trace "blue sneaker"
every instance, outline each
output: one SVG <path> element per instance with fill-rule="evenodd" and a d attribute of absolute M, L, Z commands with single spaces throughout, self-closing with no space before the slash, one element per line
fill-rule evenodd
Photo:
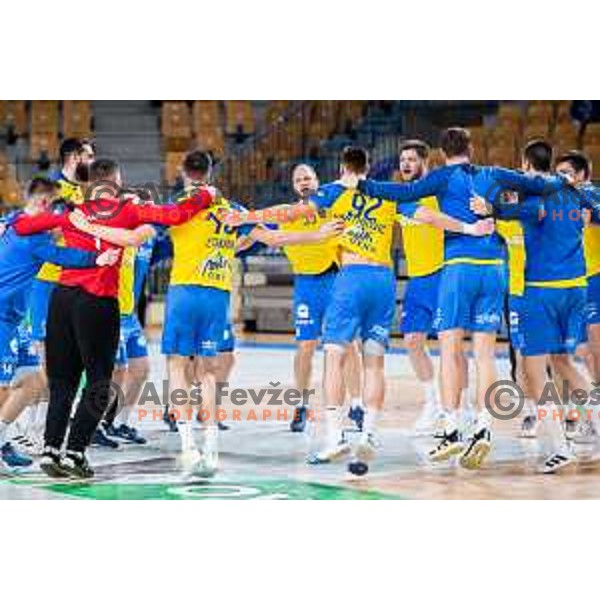
<path fill-rule="evenodd" d="M 119 448 L 119 443 L 115 440 L 112 439 L 107 436 L 106 427 L 104 424 L 100 423 L 97 428 L 92 439 L 92 445 L 95 446 L 113 449 Z"/>
<path fill-rule="evenodd" d="M 360 406 L 354 406 L 349 409 L 348 416 L 349 419 L 354 422 L 358 430 L 358 431 L 362 431 L 364 422 L 365 412 L 364 408 Z"/>
<path fill-rule="evenodd" d="M 28 467 L 33 464 L 33 460 L 28 456 L 22 453 L 18 452 L 10 442 L 7 442 L 1 447 L 0 452 L 2 461 L 10 468 L 21 467 Z"/>
<path fill-rule="evenodd" d="M 106 434 L 112 437 L 116 437 L 135 444 L 146 444 L 147 440 L 142 436 L 139 433 L 136 428 L 123 424 L 122 424 L 117 427 L 111 424 L 106 426 Z"/>
<path fill-rule="evenodd" d="M 300 433 L 304 431 L 306 427 L 307 421 L 307 406 L 301 406 L 295 409 L 293 419 L 290 423 L 290 430 L 293 432 Z"/>

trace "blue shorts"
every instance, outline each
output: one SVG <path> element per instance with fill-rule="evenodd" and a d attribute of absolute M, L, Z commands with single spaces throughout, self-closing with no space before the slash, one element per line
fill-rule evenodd
<path fill-rule="evenodd" d="M 38 368 L 40 364 L 39 356 L 35 351 L 32 345 L 31 332 L 31 327 L 23 323 L 16 325 L 14 323 L 2 320 L 0 323 L 0 385 L 7 386 L 12 382 L 18 369 L 25 368 Z"/>
<path fill-rule="evenodd" d="M 438 299 L 440 275 L 440 270 L 429 275 L 413 277 L 408 280 L 405 292 L 400 323 L 400 331 L 405 334 L 410 333 L 423 333 L 428 334 L 433 331 L 433 325 L 438 304 Z"/>
<path fill-rule="evenodd" d="M 122 366 L 126 365 L 129 359 L 141 358 L 148 356 L 147 342 L 142 327 L 136 314 L 130 315 L 122 315 L 120 323 L 120 337 L 119 346 L 115 362 L 117 366 Z"/>
<path fill-rule="evenodd" d="M 482 265 L 463 263 L 457 263 L 444 266 L 441 274 L 439 292 L 439 302 L 434 326 L 437 331 L 460 329 L 473 332 L 495 332 L 500 329 L 503 317 L 506 288 L 506 275 L 504 265 Z"/>
<path fill-rule="evenodd" d="M 232 324 L 230 319 L 228 319 L 224 330 L 221 342 L 218 349 L 218 353 L 224 353 L 233 352 L 235 348 L 235 336 Z"/>
<path fill-rule="evenodd" d="M 335 279 L 329 304 L 326 311 L 323 338 L 323 343 L 345 345 L 351 342 L 360 334 L 363 341 L 372 340 L 386 347 L 388 343 L 396 305 L 396 281 L 392 269 L 384 266 L 360 265 L 348 265 L 341 268 Z"/>
<path fill-rule="evenodd" d="M 598 274 L 588 277 L 587 300 L 587 324 L 600 324 L 600 272 Z"/>
<path fill-rule="evenodd" d="M 552 288 L 526 287 L 524 309 L 522 314 L 523 332 L 523 342 L 522 355 L 527 356 L 538 356 L 548 354 L 569 354 L 574 353 L 577 347 L 586 341 L 586 288 Z"/>
<path fill-rule="evenodd" d="M 508 300 L 508 327 L 511 346 L 517 351 L 521 351 L 524 343 L 522 327 L 523 313 L 525 301 L 524 296 L 509 295 Z"/>
<path fill-rule="evenodd" d="M 171 285 L 168 290 L 166 304 L 165 321 L 162 340 L 162 353 L 168 355 L 195 356 L 204 356 L 211 357 L 217 355 L 222 342 L 229 308 L 230 293 L 220 289 L 195 285 Z"/>
<path fill-rule="evenodd" d="M 329 303 L 334 282 L 337 275 L 337 270 L 331 269 L 319 275 L 296 275 L 294 279 L 294 295 L 293 304 L 295 333 L 297 341 L 317 340 L 322 336 L 323 324 L 326 310 Z"/>
<path fill-rule="evenodd" d="M 50 297 L 57 284 L 54 282 L 35 279 L 32 285 L 29 298 L 30 315 L 32 330 L 32 339 L 36 341 L 44 341 L 46 337 L 46 327 Z"/>

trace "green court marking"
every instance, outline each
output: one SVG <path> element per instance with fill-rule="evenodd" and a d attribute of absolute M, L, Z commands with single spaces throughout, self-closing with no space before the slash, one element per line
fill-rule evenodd
<path fill-rule="evenodd" d="M 46 490 L 83 499 L 104 500 L 274 500 L 373 500 L 400 499 L 400 497 L 375 491 L 359 490 L 338 486 L 288 480 L 250 480 L 231 482 L 216 482 L 196 484 L 140 483 L 102 483 L 90 484 L 60 483 L 50 484 L 38 487 Z"/>

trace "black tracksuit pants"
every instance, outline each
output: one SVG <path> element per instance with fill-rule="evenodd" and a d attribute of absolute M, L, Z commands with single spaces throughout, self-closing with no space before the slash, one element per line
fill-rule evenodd
<path fill-rule="evenodd" d="M 82 373 L 86 373 L 87 382 L 82 399 L 76 411 L 67 442 L 67 450 L 82 452 L 88 447 L 99 422 L 109 403 L 111 392 L 111 381 L 118 344 L 120 323 L 118 300 L 114 298 L 95 296 L 78 287 L 58 285 L 51 297 L 47 324 L 46 347 L 46 363 L 50 394 L 45 433 L 45 445 L 58 449 L 62 447 L 69 423 L 73 403 L 77 393 Z"/>

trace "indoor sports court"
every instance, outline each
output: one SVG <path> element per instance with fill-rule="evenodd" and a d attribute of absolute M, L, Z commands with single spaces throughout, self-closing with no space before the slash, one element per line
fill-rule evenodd
<path fill-rule="evenodd" d="M 534 440 L 519 440 L 516 423 L 503 427 L 498 436 L 498 444 L 485 467 L 476 472 L 467 472 L 455 465 L 431 466 L 426 456 L 431 441 L 414 436 L 412 425 L 418 413 L 418 390 L 413 382 L 405 353 L 397 347 L 392 350 L 386 368 L 388 402 L 381 438 L 382 448 L 368 475 L 361 479 L 348 474 L 344 462 L 330 465 L 310 466 L 305 461 L 310 445 L 309 435 L 290 433 L 288 422 L 271 418 L 266 421 L 247 420 L 249 408 L 245 408 L 240 421 L 230 422 L 232 428 L 221 435 L 220 472 L 211 481 L 187 480 L 177 468 L 178 434 L 169 432 L 160 419 L 142 425 L 150 443 L 145 447 L 125 446 L 118 450 L 93 449 L 92 457 L 99 466 L 97 480 L 90 483 L 54 483 L 40 473 L 3 479 L 0 483 L 0 499 L 201 500 L 320 500 L 493 499 L 593 499 L 600 494 L 597 465 L 593 460 L 551 480 L 534 472 L 540 459 Z M 233 374 L 230 386 L 258 389 L 276 373 L 281 373 L 283 386 L 292 386 L 289 377 L 294 345 L 291 337 L 270 335 L 261 341 L 240 341 L 238 353 L 239 367 Z M 166 374 L 154 344 L 152 350 L 152 379 L 158 386 Z M 503 371 L 509 367 L 505 356 L 500 359 Z M 322 372 L 317 359 L 316 376 Z"/>

